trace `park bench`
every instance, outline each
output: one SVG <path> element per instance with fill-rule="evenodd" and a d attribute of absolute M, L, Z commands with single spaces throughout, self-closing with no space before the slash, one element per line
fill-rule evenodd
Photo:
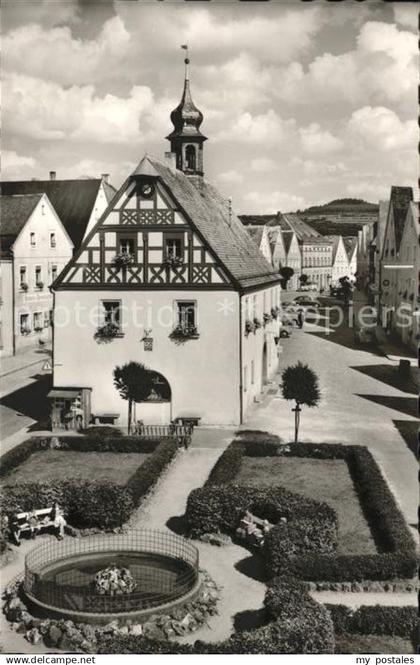
<path fill-rule="evenodd" d="M 18 545 L 20 542 L 20 537 L 22 532 L 30 532 L 35 529 L 35 533 L 39 533 L 43 530 L 54 527 L 54 522 L 51 518 L 53 509 L 51 506 L 50 508 L 39 509 L 34 511 L 23 512 L 15 514 L 12 520 L 11 528 L 12 536 Z M 37 524 L 31 527 L 29 523 L 30 516 L 34 516 L 36 518 Z"/>
<path fill-rule="evenodd" d="M 262 547 L 264 543 L 264 535 L 275 526 L 266 520 L 259 518 L 248 511 L 246 511 L 242 518 L 236 531 L 236 536 L 242 540 L 246 541 L 250 544 L 258 547 Z"/>

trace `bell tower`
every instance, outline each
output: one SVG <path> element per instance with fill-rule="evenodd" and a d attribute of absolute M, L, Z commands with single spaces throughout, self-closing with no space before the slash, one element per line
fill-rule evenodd
<path fill-rule="evenodd" d="M 189 73 L 189 61 L 187 46 L 182 46 L 187 52 L 187 56 L 184 61 L 185 67 L 184 87 L 182 97 L 180 103 L 171 113 L 171 119 L 174 129 L 166 138 L 170 141 L 171 151 L 176 157 L 176 168 L 183 171 L 187 175 L 203 176 L 203 142 L 208 139 L 203 135 L 199 129 L 203 121 L 203 115 L 193 102 L 190 90 Z"/>

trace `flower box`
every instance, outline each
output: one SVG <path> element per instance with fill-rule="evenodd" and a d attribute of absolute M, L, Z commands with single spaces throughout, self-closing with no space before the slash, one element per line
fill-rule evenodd
<path fill-rule="evenodd" d="M 256 330 L 262 327 L 262 324 L 260 320 L 256 317 L 255 317 L 253 321 L 255 330 Z"/>
<path fill-rule="evenodd" d="M 27 290 L 28 292 L 28 284 L 24 282 L 20 284 L 20 288 L 21 290 L 26 292 Z"/>
<path fill-rule="evenodd" d="M 251 332 L 255 333 L 255 326 L 253 322 L 254 321 L 246 320 L 245 323 L 245 335 L 248 336 Z"/>
<path fill-rule="evenodd" d="M 36 283 L 36 287 L 38 290 L 42 290 L 44 287 L 44 283 L 41 281 L 40 281 Z"/>
<path fill-rule="evenodd" d="M 20 329 L 21 334 L 23 335 L 27 335 L 31 333 L 31 329 L 27 326 L 22 326 Z"/>
<path fill-rule="evenodd" d="M 122 268 L 126 267 L 130 265 L 134 262 L 134 258 L 132 254 L 126 253 L 120 253 L 115 255 L 112 261 L 113 264 L 118 268 Z"/>
<path fill-rule="evenodd" d="M 188 325 L 177 325 L 172 331 L 169 336 L 171 340 L 178 341 L 185 341 L 189 339 L 197 339 L 199 336 L 199 334 L 196 326 Z"/>
<path fill-rule="evenodd" d="M 115 323 L 109 322 L 98 328 L 94 336 L 98 340 L 110 340 L 117 337 L 122 336 L 121 330 L 119 326 Z"/>
<path fill-rule="evenodd" d="M 163 264 L 168 268 L 178 268 L 183 266 L 184 264 L 184 259 L 178 256 L 169 256 L 164 259 Z"/>

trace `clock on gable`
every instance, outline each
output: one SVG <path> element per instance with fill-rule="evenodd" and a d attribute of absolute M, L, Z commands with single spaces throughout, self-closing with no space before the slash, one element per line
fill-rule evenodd
<path fill-rule="evenodd" d="M 149 182 L 144 182 L 140 184 L 139 188 L 140 196 L 144 198 L 150 199 L 153 195 L 154 189 L 153 184 Z"/>

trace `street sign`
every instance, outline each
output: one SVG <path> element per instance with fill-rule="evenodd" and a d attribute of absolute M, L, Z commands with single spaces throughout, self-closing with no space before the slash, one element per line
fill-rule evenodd
<path fill-rule="evenodd" d="M 42 371 L 52 371 L 52 363 L 50 359 L 47 359 L 44 363 L 42 367 Z"/>

